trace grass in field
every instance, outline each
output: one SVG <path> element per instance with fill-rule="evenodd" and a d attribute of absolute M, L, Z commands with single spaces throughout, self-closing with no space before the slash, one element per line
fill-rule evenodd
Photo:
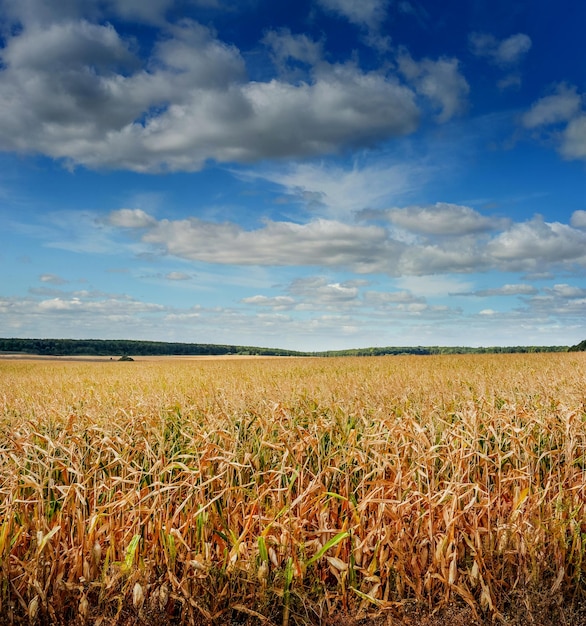
<path fill-rule="evenodd" d="M 503 617 L 524 590 L 539 587 L 569 604 L 584 598 L 586 567 L 586 358 L 577 353 L 563 354 L 325 359 L 270 359 L 221 361 L 108 363 L 0 363 L 0 614 L 13 621 L 120 623 L 133 614 L 139 622 L 226 623 L 235 615 L 251 618 L 251 623 L 315 624 L 324 616 L 342 611 L 359 617 L 390 610 L 411 599 L 433 607 L 460 601 L 476 616 Z"/>

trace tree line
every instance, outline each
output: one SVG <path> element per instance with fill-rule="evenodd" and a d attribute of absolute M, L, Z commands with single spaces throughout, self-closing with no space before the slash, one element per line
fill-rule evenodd
<path fill-rule="evenodd" d="M 244 355 L 279 356 L 352 356 L 415 355 L 465 354 L 486 353 L 516 353 L 557 352 L 586 350 L 586 340 L 570 348 L 566 346 L 503 346 L 481 347 L 450 346 L 374 347 L 331 351 L 311 352 L 252 346 L 246 346 L 134 340 L 56 339 L 0 338 L 0 353 L 9 353 L 54 356 L 118 356 L 123 355 L 146 356 L 168 356 L 227 355 L 231 354 Z"/>
<path fill-rule="evenodd" d="M 202 355 L 255 354 L 273 356 L 285 356 L 302 354 L 295 351 L 272 348 L 210 344 L 132 340 L 109 340 L 87 339 L 82 340 L 68 339 L 40 339 L 0 338 L 0 352 L 55 356 L 118 356 L 122 355 L 151 356 L 181 355 L 185 356 Z"/>
<path fill-rule="evenodd" d="M 354 349 L 313 353 L 315 356 L 359 356 L 406 355 L 437 355 L 460 354 L 517 353 L 558 352 L 563 352 L 568 351 L 568 346 L 498 346 L 478 347 L 456 346 L 416 346 L 412 347 L 377 347 L 361 349 Z"/>
<path fill-rule="evenodd" d="M 574 346 L 570 347 L 569 351 L 575 352 L 573 351 L 586 351 L 586 340 L 583 340 L 583 341 Z"/>

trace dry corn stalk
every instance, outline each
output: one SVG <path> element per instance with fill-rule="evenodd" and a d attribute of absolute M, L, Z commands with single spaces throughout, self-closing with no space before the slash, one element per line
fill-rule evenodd
<path fill-rule="evenodd" d="M 75 607 L 82 623 L 95 614 L 115 618 L 127 601 L 138 613 L 146 602 L 164 615 L 181 605 L 185 621 L 224 615 L 231 605 L 260 615 L 277 601 L 285 605 L 284 621 L 295 620 L 295 603 L 326 602 L 330 608 L 384 608 L 409 597 L 440 605 L 456 598 L 478 610 L 499 613 L 501 598 L 528 581 L 549 581 L 549 588 L 568 597 L 584 595 L 586 516 L 586 442 L 585 357 L 580 354 L 354 359 L 283 359 L 250 361 L 142 362 L 130 374 L 108 364 L 0 363 L 2 386 L 0 422 L 0 614 L 18 610 L 32 622 L 48 618 L 65 607 Z M 308 593 L 313 589 L 329 590 L 320 598 Z"/>

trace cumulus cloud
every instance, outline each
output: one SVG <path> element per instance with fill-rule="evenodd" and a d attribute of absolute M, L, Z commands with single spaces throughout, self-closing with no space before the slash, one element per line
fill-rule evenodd
<path fill-rule="evenodd" d="M 68 281 L 57 275 L 53 274 L 43 274 L 39 276 L 39 280 L 42 282 L 51 284 L 56 285 L 62 285 L 67 283 Z"/>
<path fill-rule="evenodd" d="M 350 267 L 361 273 L 375 271 L 376 267 L 384 267 L 397 258 L 400 252 L 400 244 L 388 239 L 384 229 L 372 226 L 357 227 L 331 220 L 317 220 L 302 225 L 289 222 L 279 222 L 267 221 L 264 227 L 249 232 L 232 223 L 219 224 L 192 219 L 175 221 L 162 220 L 143 235 L 142 240 L 161 247 L 166 253 L 188 259 L 214 263 L 230 264 L 288 266 L 313 266 Z"/>
<path fill-rule="evenodd" d="M 532 46 L 531 38 L 527 35 L 522 33 L 516 34 L 502 40 L 498 40 L 491 34 L 474 32 L 469 35 L 469 46 L 472 53 L 477 56 L 487 59 L 489 63 L 507 71 L 506 75 L 496 83 L 500 90 L 521 87 L 521 76 L 517 68 Z"/>
<path fill-rule="evenodd" d="M 285 222 L 267 221 L 262 228 L 248 231 L 233 223 L 217 223 L 191 218 L 177 221 L 165 220 L 155 221 L 142 236 L 142 241 L 156 246 L 167 254 L 187 259 L 212 263 L 279 266 L 285 265 L 351 267 L 360 272 L 374 271 L 373 265 L 387 264 L 397 258 L 402 244 L 388 239 L 385 229 L 375 226 L 358 227 L 333 220 L 320 219 L 304 224 Z M 118 219 L 118 210 L 110 213 L 110 223 L 114 224 Z"/>
<path fill-rule="evenodd" d="M 402 274 L 419 276 L 432 274 L 455 273 L 464 273 L 483 272 L 489 270 L 493 266 L 491 259 L 481 245 L 475 241 L 469 242 L 459 242 L 457 246 L 453 244 L 449 245 L 433 244 L 414 245 L 407 247 L 401 257 L 400 270 Z"/>
<path fill-rule="evenodd" d="M 572 227 L 582 229 L 586 229 L 586 210 L 577 210 L 572 213 L 570 223 Z"/>
<path fill-rule="evenodd" d="M 146 23 L 159 24 L 163 21 L 166 13 L 173 4 L 173 0 L 149 0 L 147 3 L 142 0 L 106 0 L 106 6 L 122 18 L 125 19 L 141 21 Z"/>
<path fill-rule="evenodd" d="M 121 315 L 129 317 L 133 314 L 140 313 L 159 312 L 163 311 L 167 308 L 163 305 L 152 303 L 146 303 L 126 298 L 116 299 L 109 299 L 98 301 L 85 300 L 79 297 L 71 297 L 69 298 L 59 297 L 49 299 L 40 301 L 38 305 L 39 310 L 43 312 L 66 312 L 77 315 L 100 313 L 106 313 L 110 316 L 120 316 Z"/>
<path fill-rule="evenodd" d="M 583 114 L 570 121 L 563 133 L 560 151 L 565 158 L 572 159 L 586 159 L 586 114 Z"/>
<path fill-rule="evenodd" d="M 3 0 L 2 7 L 10 19 L 15 20 L 28 27 L 36 25 L 45 25 L 67 19 L 78 19 L 84 16 L 104 20 L 114 15 L 122 20 L 135 21 L 157 26 L 162 26 L 166 24 L 166 14 L 173 6 L 178 4 L 177 0 L 150 0 L 146 2 L 142 0 L 60 0 L 56 3 L 43 0 Z M 187 0 L 188 3 L 205 8 L 222 9 L 224 0 Z"/>
<path fill-rule="evenodd" d="M 45 24 L 50 24 L 56 21 L 61 21 L 65 19 L 73 19 L 81 17 L 90 3 L 85 0 L 78 1 L 74 0 L 64 0 L 58 3 L 48 3 L 42 0 L 3 0 L 2 5 L 2 9 L 7 19 L 27 26 Z"/>
<path fill-rule="evenodd" d="M 574 323 L 576 329 L 583 327 L 583 321 L 586 315 L 586 290 L 565 284 L 557 284 L 550 288 L 545 288 L 542 293 L 526 300 L 526 307 L 522 311 L 528 318 L 540 316 L 544 319 L 563 320 L 563 324 L 566 326 L 571 319 Z"/>
<path fill-rule="evenodd" d="M 335 281 L 322 276 L 304 276 L 293 280 L 285 289 L 288 295 L 274 296 L 257 295 L 245 298 L 241 302 L 259 307 L 266 307 L 276 311 L 289 310 L 302 311 L 352 311 L 363 314 L 374 315 L 381 313 L 418 312 L 431 311 L 424 298 L 415 296 L 407 290 L 378 291 L 366 288 L 371 284 L 364 280 L 355 280 Z"/>
<path fill-rule="evenodd" d="M 125 228 L 146 228 L 155 224 L 156 220 L 141 209 L 133 209 L 123 208 L 111 213 L 109 217 L 109 223 L 114 226 Z"/>
<path fill-rule="evenodd" d="M 582 99 L 575 86 L 569 86 L 563 83 L 556 86 L 554 93 L 544 97 L 535 102 L 527 112 L 523 115 L 522 120 L 523 125 L 527 128 L 535 128 L 539 126 L 554 124 L 561 122 L 567 122 L 575 116 L 581 107 Z"/>
<path fill-rule="evenodd" d="M 99 337 L 108 338 L 127 338 L 179 341 L 185 340 L 185 326 L 192 327 L 195 320 L 201 336 L 200 342 L 211 336 L 218 337 L 218 343 L 238 343 L 237 338 L 247 338 L 249 343 L 258 345 L 258 341 L 252 341 L 253 336 L 258 340 L 258 332 L 274 328 L 274 340 L 270 343 L 275 346 L 282 337 L 284 324 L 294 324 L 293 320 L 283 319 L 267 319 L 232 309 L 195 307 L 185 309 L 166 306 L 151 302 L 138 300 L 125 294 L 114 294 L 90 299 L 88 295 L 64 294 L 50 298 L 10 298 L 0 297 L 0 319 L 3 327 L 12 329 L 19 337 L 64 336 L 75 338 Z"/>
<path fill-rule="evenodd" d="M 282 68 L 290 60 L 297 61 L 312 66 L 317 64 L 322 58 L 323 52 L 322 47 L 322 43 L 315 41 L 304 34 L 292 34 L 290 30 L 285 28 L 277 31 L 271 30 L 265 34 L 263 41 L 271 50 L 273 58 L 278 67 Z"/>
<path fill-rule="evenodd" d="M 362 274 L 383 273 L 393 276 L 427 276 L 437 274 L 486 272 L 492 270 L 532 272 L 543 272 L 556 267 L 570 269 L 586 266 L 586 231 L 558 222 L 546 222 L 539 215 L 526 222 L 516 223 L 483 216 L 466 207 L 440 203 L 438 216 L 432 210 L 432 217 L 425 225 L 422 217 L 428 209 L 422 207 L 399 209 L 378 212 L 389 221 L 401 223 L 401 228 L 412 228 L 415 234 L 412 238 L 398 237 L 396 226 L 350 224 L 336 220 L 315 219 L 303 224 L 267 220 L 261 228 L 247 230 L 234 223 L 217 223 L 194 218 L 179 220 L 154 220 L 145 228 L 140 225 L 125 227 L 140 236 L 141 241 L 160 253 L 194 261 L 236 265 L 316 267 L 346 269 Z M 343 285 L 339 287 L 328 287 L 336 293 L 347 293 L 353 286 Z M 117 211 L 110 215 L 110 224 L 117 222 Z"/>
<path fill-rule="evenodd" d="M 534 103 L 521 119 L 522 124 L 529 129 L 533 129 L 540 133 L 552 133 L 560 154 L 566 159 L 586 159 L 586 113 L 582 108 L 585 97 L 577 92 L 577 87 L 563 83 L 556 86 L 554 93 L 543 97 Z"/>
<path fill-rule="evenodd" d="M 506 226 L 509 220 L 486 216 L 481 214 L 470 207 L 447 203 L 439 202 L 429 206 L 414 206 L 376 211 L 369 210 L 359 213 L 359 217 L 363 219 L 386 219 L 398 226 L 414 233 L 426 235 L 459 237 L 463 235 L 478 234 L 493 231 Z"/>
<path fill-rule="evenodd" d="M 256 296 L 247 297 L 242 299 L 242 303 L 253 305 L 259 307 L 266 307 L 278 311 L 291 309 L 295 303 L 294 299 L 288 296 L 276 296 L 272 297 L 261 295 L 254 295 Z"/>
<path fill-rule="evenodd" d="M 7 38 L 0 54 L 0 149 L 41 154 L 94 168 L 123 168 L 137 171 L 198 170 L 209 160 L 221 162 L 250 162 L 273 157 L 298 157 L 336 152 L 346 146 L 370 146 L 388 138 L 411 133 L 418 127 L 419 113 L 414 92 L 395 77 L 372 71 L 367 73 L 352 63 L 337 65 L 321 63 L 305 81 L 288 82 L 277 78 L 264 82 L 250 82 L 240 50 L 219 40 L 211 30 L 189 20 L 166 26 L 166 37 L 157 40 L 147 60 L 135 55 L 132 41 L 121 36 L 111 24 L 99 24 L 69 15 L 58 21 L 56 11 L 51 23 L 26 22 L 23 30 Z M 276 54 L 313 63 L 320 51 L 310 40 L 284 33 L 267 36 Z"/>
<path fill-rule="evenodd" d="M 93 24 L 85 20 L 50 24 L 47 28 L 26 30 L 9 40 L 9 45 L 3 50 L 3 59 L 6 65 L 20 70 L 34 72 L 49 69 L 78 71 L 93 64 L 97 70 L 115 69 L 138 64 L 137 60 L 130 50 L 127 43 L 123 41 L 112 26 Z"/>
<path fill-rule="evenodd" d="M 191 279 L 191 275 L 181 272 L 175 271 L 167 274 L 165 276 L 166 279 L 172 281 L 182 281 L 189 280 Z"/>
<path fill-rule="evenodd" d="M 544 289 L 544 292 L 560 298 L 567 299 L 586 298 L 586 289 L 572 285 L 567 284 L 555 284 L 553 287 Z"/>
<path fill-rule="evenodd" d="M 410 290 L 386 291 L 375 291 L 371 290 L 364 293 L 364 301 L 369 305 L 377 307 L 387 307 L 390 305 L 403 305 L 421 304 L 425 303 L 425 298 L 419 296 L 415 296 Z"/>
<path fill-rule="evenodd" d="M 386 15 L 388 0 L 361 0 L 359 3 L 354 0 L 318 0 L 318 3 L 325 9 L 342 16 L 352 23 L 373 30 L 377 30 L 384 19 Z"/>
<path fill-rule="evenodd" d="M 338 308 L 358 303 L 359 291 L 360 284 L 355 281 L 341 282 L 330 282 L 326 278 L 317 276 L 297 279 L 292 282 L 288 289 L 290 293 L 299 298 L 314 305 L 318 304 L 320 308 Z"/>
<path fill-rule="evenodd" d="M 342 144 L 372 145 L 384 137 L 402 135 L 414 131 L 418 123 L 419 114 L 412 91 L 380 73 L 363 73 L 354 65 L 324 66 L 318 71 L 312 84 L 292 85 L 273 80 L 268 83 L 250 83 L 242 90 L 253 111 L 247 128 L 236 126 L 229 130 L 241 137 L 240 160 L 245 161 L 270 156 L 307 155 L 333 152 Z"/>
<path fill-rule="evenodd" d="M 468 342 L 484 346 L 489 335 L 493 344 L 510 345 L 518 344 L 521 331 L 528 337 L 527 343 L 576 343 L 578 337 L 583 335 L 586 310 L 586 298 L 566 298 L 549 293 L 525 299 L 525 305 L 513 311 L 499 312 L 486 308 L 481 315 L 466 315 L 459 309 L 430 304 L 399 292 L 377 292 L 363 291 L 362 297 L 347 305 L 335 305 L 321 311 L 317 295 L 310 306 L 309 279 L 307 289 L 308 298 L 303 309 L 274 310 L 271 305 L 288 307 L 288 296 L 276 296 L 272 302 L 251 297 L 252 303 L 232 308 L 195 306 L 187 308 L 173 308 L 136 300 L 123 294 L 107 296 L 92 303 L 85 302 L 82 293 L 77 299 L 71 294 L 49 299 L 0 297 L 0 322 L 16 336 L 33 337 L 44 336 L 93 337 L 149 339 L 184 342 L 186 335 L 194 341 L 207 341 L 212 336 L 217 343 L 247 345 L 268 345 L 286 348 L 317 350 L 374 345 L 413 345 L 437 343 L 437 324 L 441 321 L 443 342 L 447 345 L 461 344 L 462 325 L 466 323 Z M 481 319 L 493 315 L 507 321 L 496 328 L 484 326 Z M 409 283 L 443 281 L 410 278 Z M 532 340 L 540 336 L 548 336 L 548 341 Z M 325 279 L 325 285 L 338 282 Z M 386 297 L 397 302 L 384 303 Z"/>
<path fill-rule="evenodd" d="M 526 53 L 530 50 L 532 43 L 530 38 L 527 34 L 518 33 L 500 41 L 491 34 L 474 32 L 470 34 L 469 39 L 470 48 L 473 54 L 486 58 L 491 62 L 502 67 L 518 64 Z"/>
<path fill-rule="evenodd" d="M 397 60 L 400 71 L 411 84 L 413 84 L 418 94 L 427 98 L 439 111 L 437 118 L 438 122 L 442 123 L 463 112 L 467 105 L 467 98 L 470 88 L 465 78 L 460 72 L 458 59 L 452 58 L 441 58 L 436 61 L 427 58 L 416 62 L 406 50 L 402 49 L 399 53 Z"/>
<path fill-rule="evenodd" d="M 470 292 L 461 292 L 454 295 L 467 296 L 487 297 L 502 296 L 533 295 L 538 293 L 538 289 L 533 286 L 525 283 L 519 284 L 506 284 L 501 287 L 478 290 Z"/>
<path fill-rule="evenodd" d="M 551 264 L 573 262 L 582 265 L 586 264 L 586 232 L 575 229 L 568 225 L 557 222 L 547 223 L 541 216 L 537 216 L 530 221 L 514 224 L 507 230 L 499 234 L 487 244 L 487 252 L 503 269 L 526 271 L 538 270 Z"/>

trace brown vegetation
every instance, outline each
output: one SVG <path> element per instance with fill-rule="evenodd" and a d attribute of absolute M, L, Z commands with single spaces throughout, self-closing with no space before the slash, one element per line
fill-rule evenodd
<path fill-rule="evenodd" d="M 137 362 L 129 369 L 117 363 L 0 362 L 0 622 L 51 624 L 331 624 L 330 615 L 336 615 L 335 624 L 473 624 L 495 620 L 511 624 L 584 623 L 586 557 L 586 422 L 585 355 L 562 354 L 223 361 Z"/>

